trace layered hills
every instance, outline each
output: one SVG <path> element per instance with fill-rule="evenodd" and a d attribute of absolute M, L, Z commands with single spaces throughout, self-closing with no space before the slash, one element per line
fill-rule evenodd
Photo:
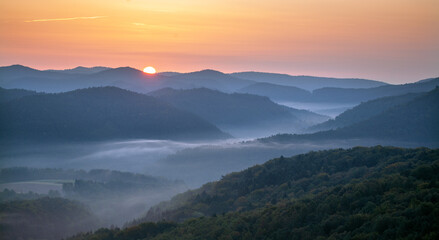
<path fill-rule="evenodd" d="M 91 88 L 56 94 L 42 94 L 27 96 L 11 101 L 3 103 L 0 110 L 1 116 L 1 140 L 10 140 L 87 141 L 100 140 L 146 138 L 163 139 L 203 139 L 224 138 L 229 136 L 222 132 L 215 126 L 195 115 L 176 108 L 149 96 L 144 95 L 113 87 L 104 87 L 102 88 Z"/>
<path fill-rule="evenodd" d="M 149 93 L 150 95 L 168 103 L 180 109 L 191 112 L 213 123 L 225 131 L 233 134 L 235 133 L 239 135 L 239 131 L 257 131 L 262 129 L 268 132 L 288 132 L 297 131 L 315 123 L 319 123 L 328 119 L 327 117 L 307 111 L 290 108 L 276 104 L 266 97 L 254 95 L 233 93 L 229 94 L 205 88 L 184 90 L 176 90 L 168 88 Z"/>

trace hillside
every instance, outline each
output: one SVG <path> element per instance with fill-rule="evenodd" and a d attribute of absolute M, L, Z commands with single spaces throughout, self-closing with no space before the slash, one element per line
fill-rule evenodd
<path fill-rule="evenodd" d="M 96 218 L 82 205 L 77 202 L 59 198 L 53 198 L 46 197 L 32 200 L 13 201 L 0 203 L 0 234 L 4 240 L 27 239 L 38 239 L 57 240 L 71 235 L 79 231 L 89 231 L 98 226 Z"/>
<path fill-rule="evenodd" d="M 44 94 L 29 96 L 2 104 L 0 111 L 1 118 L 0 127 L 0 140 L 72 141 L 85 141 L 136 138 L 161 139 L 195 139 L 224 138 L 228 136 L 213 125 L 202 119 L 190 113 L 175 108 L 152 97 L 112 87 L 92 88 L 57 94 Z"/>
<path fill-rule="evenodd" d="M 330 86 L 322 80 L 317 83 L 314 88 L 310 89 L 298 84 L 292 84 L 290 80 L 291 76 L 284 76 L 280 75 L 278 81 L 266 81 L 261 77 L 255 78 L 259 83 L 242 88 L 237 92 L 245 92 L 269 97 L 271 99 L 280 102 L 293 102 L 326 103 L 350 103 L 355 104 L 383 97 L 403 95 L 410 93 L 418 93 L 430 91 L 439 85 L 439 78 L 433 78 L 407 84 L 393 85 L 381 83 L 366 85 L 355 85 L 356 81 L 347 79 L 340 81 L 346 83 L 342 85 L 335 84 Z M 262 72 L 255 75 L 261 74 L 264 75 Z M 309 83 L 312 84 L 311 78 Z M 297 87 L 301 89 L 293 88 Z"/>
<path fill-rule="evenodd" d="M 285 74 L 270 73 L 258 72 L 239 72 L 230 74 L 232 76 L 257 82 L 262 82 L 280 85 L 290 86 L 299 88 L 304 89 L 310 91 L 321 88 L 325 87 L 346 88 L 369 88 L 387 85 L 387 83 L 372 80 L 353 78 L 330 78 L 326 77 L 304 76 L 293 76 Z"/>
<path fill-rule="evenodd" d="M 259 130 L 263 125 L 263 130 L 270 130 L 271 134 L 279 132 L 286 132 L 300 129 L 315 122 L 322 122 L 328 118 L 308 111 L 294 109 L 279 105 L 269 100 L 268 98 L 254 95 L 233 93 L 229 94 L 205 88 L 185 90 L 177 90 L 166 88 L 151 93 L 149 94 L 178 108 L 195 114 L 213 123 L 225 131 L 236 135 L 239 131 L 252 130 L 252 129 Z"/>
<path fill-rule="evenodd" d="M 334 129 L 348 126 L 371 118 L 384 112 L 391 108 L 399 105 L 403 105 L 413 100 L 418 97 L 422 96 L 423 93 L 410 93 L 405 95 L 386 97 L 377 99 L 362 103 L 355 107 L 344 112 L 335 118 L 314 126 L 309 129 L 312 131 L 320 131 Z"/>
<path fill-rule="evenodd" d="M 309 101 L 312 96 L 311 92 L 300 88 L 282 85 L 278 85 L 269 83 L 256 83 L 238 90 L 236 91 L 240 93 L 256 94 L 254 95 L 266 96 L 275 101 L 288 101 L 294 98 L 298 99 L 302 99 L 304 101 Z"/>
<path fill-rule="evenodd" d="M 313 91 L 313 101 L 317 101 L 319 102 L 323 101 L 342 102 L 355 102 L 359 103 L 361 102 L 379 98 L 389 96 L 394 96 L 401 95 L 409 93 L 417 93 L 430 91 L 439 86 L 439 78 L 434 78 L 427 81 L 423 81 L 423 80 L 413 83 L 397 85 L 388 85 L 365 89 L 355 89 L 333 88 L 324 88 L 318 89 Z"/>
<path fill-rule="evenodd" d="M 5 102 L 11 101 L 12 100 L 21 98 L 26 96 L 33 95 L 37 94 L 37 92 L 20 89 L 5 89 L 0 87 L 0 103 Z"/>
<path fill-rule="evenodd" d="M 84 205 L 96 218 L 95 226 L 123 225 L 126 222 L 138 217 L 153 205 L 171 197 L 188 189 L 182 181 L 172 181 L 164 178 L 126 172 L 97 169 L 93 169 L 89 171 L 79 170 L 68 170 L 49 168 L 34 168 L 16 167 L 10 168 L 0 169 L 0 203 L 9 200 L 24 200 L 37 199 L 46 196 L 52 196 L 63 197 L 69 200 L 77 201 Z"/>
<path fill-rule="evenodd" d="M 290 158 L 280 157 L 240 172 L 227 175 L 220 181 L 209 183 L 199 189 L 178 195 L 169 202 L 163 203 L 151 209 L 144 219 L 136 222 L 165 219 L 180 222 L 179 224 L 145 223 L 124 229 L 100 230 L 93 235 L 81 234 L 71 239 L 129 239 L 137 238 L 152 239 L 220 239 L 233 236 L 233 239 L 365 239 L 394 239 L 404 237 L 433 239 L 438 236 L 439 218 L 439 204 L 436 196 L 439 191 L 438 178 L 439 160 L 439 151 L 422 148 L 416 149 L 405 149 L 379 146 L 370 148 L 359 147 L 345 150 L 340 149 L 314 152 L 295 156 Z"/>
<path fill-rule="evenodd" d="M 167 87 L 178 88 L 173 85 L 176 83 L 183 83 L 191 88 L 207 88 L 221 91 L 226 92 L 233 92 L 236 90 L 254 83 L 253 81 L 237 78 L 227 74 L 214 70 L 207 69 L 205 70 L 181 74 L 177 74 L 171 77 Z"/>
<path fill-rule="evenodd" d="M 259 140 L 262 142 L 289 142 L 309 140 L 310 141 L 325 141 L 333 139 L 371 139 L 378 143 L 381 140 L 387 140 L 402 141 L 431 146 L 437 146 L 439 142 L 439 109 L 439 87 L 405 104 L 392 107 L 382 113 L 360 122 L 339 129 L 319 132 L 313 134 L 295 135 L 289 135 L 287 134 L 275 136 Z"/>

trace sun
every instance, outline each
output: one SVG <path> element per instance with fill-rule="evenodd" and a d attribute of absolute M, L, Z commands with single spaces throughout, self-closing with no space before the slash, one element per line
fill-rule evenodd
<path fill-rule="evenodd" d="M 155 68 L 151 66 L 147 66 L 149 67 L 145 67 L 143 70 L 144 73 L 151 74 L 155 74 L 156 72 Z"/>

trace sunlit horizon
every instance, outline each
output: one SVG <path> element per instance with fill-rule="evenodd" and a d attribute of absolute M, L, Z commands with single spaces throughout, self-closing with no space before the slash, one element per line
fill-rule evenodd
<path fill-rule="evenodd" d="M 108 1 L 99 0 L 91 2 L 83 0 L 55 2 L 46 0 L 38 1 L 17 0 L 13 1 L 1 1 L 0 6 L 3 13 L 0 17 L 0 66 L 19 64 L 38 69 L 69 69 L 78 66 L 106 66 L 110 67 L 129 66 L 142 70 L 144 62 L 150 62 L 162 71 L 191 72 L 203 69 L 214 69 L 226 73 L 248 71 L 269 72 L 298 75 L 372 79 L 392 83 L 405 83 L 439 76 L 439 48 L 437 44 L 439 40 L 439 2 L 430 0 L 410 1 L 382 1 L 374 0 L 360 3 L 355 1 L 291 1 L 277 0 L 269 2 L 239 1 L 207 1 L 192 0 L 183 2 L 174 0 L 150 1 L 133 0 L 129 1 L 115 0 Z"/>

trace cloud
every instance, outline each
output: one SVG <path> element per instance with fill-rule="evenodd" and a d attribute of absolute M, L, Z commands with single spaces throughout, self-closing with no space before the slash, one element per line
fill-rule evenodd
<path fill-rule="evenodd" d="M 24 21 L 27 22 L 41 22 L 56 21 L 60 21 L 77 20 L 91 19 L 95 19 L 104 18 L 108 16 L 92 16 L 90 17 L 78 17 L 64 18 L 46 19 L 39 19 Z"/>
<path fill-rule="evenodd" d="M 133 25 L 140 26 L 145 26 L 145 24 L 143 23 L 138 23 L 134 22 L 136 23 L 132 23 Z"/>

